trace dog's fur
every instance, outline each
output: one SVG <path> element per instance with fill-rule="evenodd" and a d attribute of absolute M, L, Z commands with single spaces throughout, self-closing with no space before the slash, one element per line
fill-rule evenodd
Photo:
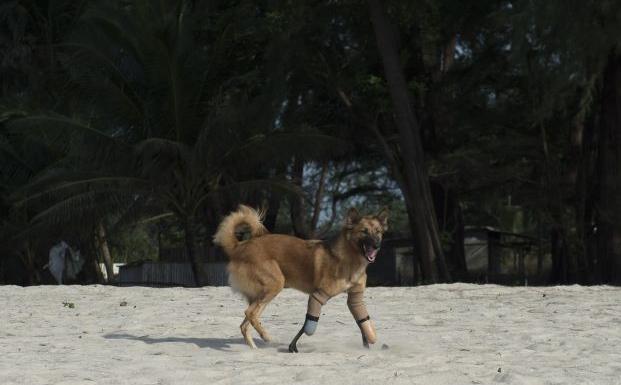
<path fill-rule="evenodd" d="M 221 246 L 230 259 L 228 267 L 231 286 L 247 298 L 249 305 L 245 313 L 245 318 L 240 327 L 246 343 L 252 347 L 256 347 L 250 335 L 249 326 L 253 326 L 265 341 L 269 341 L 269 336 L 258 319 L 268 303 L 286 286 L 310 294 L 319 289 L 331 297 L 346 291 L 364 291 L 366 284 L 366 267 L 374 260 L 382 237 L 387 228 L 387 210 L 382 210 L 378 215 L 360 216 L 354 208 L 348 212 L 345 223 L 338 237 L 330 243 L 317 240 L 304 240 L 293 236 L 269 233 L 262 223 L 262 213 L 241 204 L 238 209 L 223 219 L 214 237 L 214 243 Z M 240 241 L 238 237 L 240 232 L 250 232 L 250 239 Z"/>

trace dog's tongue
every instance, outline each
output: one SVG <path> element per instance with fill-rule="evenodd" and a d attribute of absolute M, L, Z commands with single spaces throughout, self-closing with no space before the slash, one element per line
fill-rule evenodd
<path fill-rule="evenodd" d="M 368 260 L 368 261 L 372 263 L 375 259 L 378 251 L 378 249 L 373 248 L 369 248 L 365 250 L 365 256 Z"/>

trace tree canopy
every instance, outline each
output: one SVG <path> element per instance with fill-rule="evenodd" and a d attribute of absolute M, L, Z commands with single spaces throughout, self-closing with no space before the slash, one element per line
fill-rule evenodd
<path fill-rule="evenodd" d="M 93 262 L 108 260 L 154 258 L 163 245 L 185 247 L 197 284 L 207 284 L 197 247 L 208 243 L 221 217 L 241 202 L 266 209 L 267 228 L 304 237 L 323 237 L 336 230 L 347 206 L 390 207 L 392 236 L 410 239 L 418 283 L 468 279 L 464 253 L 464 229 L 481 225 L 531 237 L 552 262 L 545 283 L 621 283 L 621 5 L 614 1 L 498 1 L 460 2 L 452 0 L 381 1 L 319 1 L 117 0 L 111 1 L 9 0 L 0 5 L 0 273 L 0 282 L 39 283 L 50 246 L 64 238 L 80 246 Z M 87 281 L 97 280 L 94 267 Z"/>

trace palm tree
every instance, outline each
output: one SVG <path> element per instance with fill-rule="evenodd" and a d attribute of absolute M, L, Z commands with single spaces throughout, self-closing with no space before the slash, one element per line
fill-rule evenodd
<path fill-rule="evenodd" d="M 282 167 L 294 156 L 308 158 L 319 157 L 334 147 L 335 142 L 325 135 L 305 126 L 285 128 L 277 124 L 282 73 L 263 64 L 269 59 L 260 57 L 265 47 L 254 40 L 265 39 L 252 25 L 237 26 L 238 12 L 252 12 L 240 7 L 222 8 L 207 16 L 191 9 L 190 1 L 149 2 L 144 1 L 96 3 L 86 10 L 76 28 L 65 40 L 61 56 L 70 76 L 62 111 L 33 114 L 11 122 L 13 129 L 24 131 L 53 147 L 58 145 L 67 155 L 62 161 L 50 167 L 19 193 L 29 201 L 47 202 L 47 206 L 34 217 L 34 225 L 53 224 L 73 218 L 86 218 L 91 225 L 100 229 L 103 218 L 114 214 L 124 222 L 147 216 L 174 215 L 185 230 L 185 244 L 197 286 L 207 283 L 196 248 L 200 213 L 207 207 L 223 208 L 223 196 L 243 197 L 245 192 L 267 188 L 295 191 L 288 183 L 271 179 L 273 169 Z M 253 42 L 252 48 L 237 52 L 234 48 L 237 35 L 243 43 Z M 227 56 L 228 61 L 217 60 Z"/>

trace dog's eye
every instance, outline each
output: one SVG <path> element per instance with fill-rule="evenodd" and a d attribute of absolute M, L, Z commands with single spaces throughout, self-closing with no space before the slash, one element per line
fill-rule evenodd
<path fill-rule="evenodd" d="M 368 235 L 369 234 L 369 230 L 367 228 L 363 228 L 362 233 L 363 231 L 363 233 Z"/>

